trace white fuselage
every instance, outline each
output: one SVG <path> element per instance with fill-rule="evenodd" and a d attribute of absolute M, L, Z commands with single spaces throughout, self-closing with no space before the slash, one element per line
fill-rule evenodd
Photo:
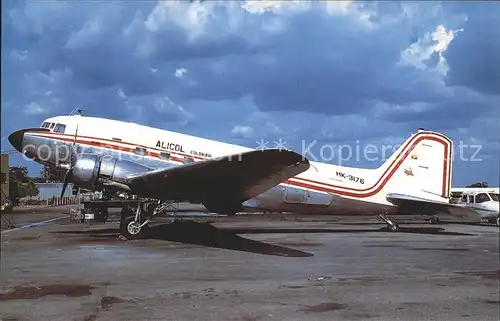
<path fill-rule="evenodd" d="M 386 200 L 387 193 L 407 191 L 418 196 L 432 198 L 436 200 L 447 200 L 450 192 L 451 168 L 451 156 L 449 161 L 434 161 L 434 154 L 447 158 L 451 154 L 452 142 L 443 135 L 432 132 L 419 132 L 408 139 L 381 167 L 374 169 L 367 169 L 339 166 L 317 162 L 310 162 L 311 166 L 308 170 L 245 202 L 246 208 L 273 211 L 330 214 L 351 214 L 372 215 L 397 212 L 397 208 Z M 129 159 L 152 168 L 162 168 L 181 165 L 190 161 L 200 161 L 245 152 L 253 149 L 127 122 L 78 115 L 76 116 L 60 116 L 47 119 L 42 126 L 50 128 L 52 132 L 39 132 L 27 133 L 25 139 L 33 144 L 48 142 L 54 146 L 74 143 L 79 152 L 103 153 Z M 425 146 L 435 148 L 429 152 L 425 150 Z M 420 156 L 411 154 L 415 149 Z"/>

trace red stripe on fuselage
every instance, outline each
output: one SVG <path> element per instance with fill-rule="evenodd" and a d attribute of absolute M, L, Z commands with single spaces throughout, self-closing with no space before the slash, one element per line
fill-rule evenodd
<path fill-rule="evenodd" d="M 370 190 L 374 188 L 381 182 L 383 184 L 376 189 L 377 193 L 394 174 L 401 164 L 404 161 L 417 145 L 420 141 L 428 139 L 439 142 L 445 146 L 444 156 L 443 179 L 443 189 L 442 194 L 446 195 L 445 187 L 445 183 L 446 175 L 448 171 L 447 160 L 448 156 L 449 146 L 445 141 L 452 142 L 444 136 L 432 133 L 446 139 L 446 141 L 440 139 L 436 137 L 419 136 L 415 135 L 401 150 L 400 154 L 395 157 L 395 158 L 379 178 L 376 183 L 371 186 L 367 188 L 361 189 L 346 187 L 341 186 L 327 183 L 319 182 L 312 180 L 303 178 L 295 177 L 294 179 L 302 181 L 306 183 L 318 183 L 329 187 L 336 188 L 341 188 L 359 192 L 365 192 Z M 405 152 L 402 158 L 400 158 L 404 151 L 410 144 L 413 144 L 410 149 Z M 385 177 L 389 171 L 390 171 L 389 176 Z M 371 192 L 369 196 L 373 195 Z M 396 163 L 396 167 L 393 167 Z"/>
<path fill-rule="evenodd" d="M 136 147 L 141 147 L 151 149 L 145 146 L 137 145 L 133 148 L 129 147 L 119 146 L 118 143 L 129 145 L 134 145 L 132 144 L 115 141 L 107 140 L 115 144 L 113 145 L 97 141 L 88 141 L 76 139 L 76 140 L 72 137 L 65 136 L 59 135 L 54 135 L 60 137 L 52 137 L 45 135 L 40 135 L 36 134 L 35 136 L 46 138 L 51 138 L 72 143 L 75 142 L 79 144 L 107 149 L 110 149 L 116 151 L 121 151 L 134 153 L 136 151 Z M 159 157 L 161 153 L 152 151 L 147 151 L 145 155 L 137 155 L 140 156 L 144 156 Z M 183 159 L 175 156 L 170 155 L 170 160 L 179 162 L 183 162 Z M 97 139 L 102 140 L 99 138 L 95 138 L 87 137 L 85 138 L 92 139 Z M 186 157 L 190 157 L 194 158 L 194 156 L 189 155 L 185 155 Z M 82 135 L 77 137 L 83 137 Z"/>
<path fill-rule="evenodd" d="M 165 149 L 158 148 L 145 146 L 146 145 L 137 144 L 121 141 L 89 136 L 77 135 L 77 138 L 82 138 L 92 140 L 96 139 L 107 142 L 117 145 L 118 144 L 133 146 L 134 147 L 129 149 L 134 152 L 136 147 L 165 152 L 172 153 L 185 157 L 190 157 L 194 159 L 204 160 L 209 159 L 204 157 L 187 154 L 181 153 L 177 151 L 172 151 Z M 59 139 L 72 142 L 74 141 L 75 137 L 74 135 L 51 132 L 52 133 L 31 133 L 29 134 L 41 137 L 46 137 Z M 76 143 L 88 143 L 88 142 L 77 139 Z M 100 143 L 106 147 L 110 148 L 113 146 Z M 125 148 L 120 146 L 116 146 L 120 148 Z"/>
<path fill-rule="evenodd" d="M 396 172 L 399 168 L 410 152 L 414 149 L 415 145 L 413 145 L 406 155 L 397 163 L 395 167 L 376 189 L 369 192 L 362 193 L 348 192 L 332 188 L 321 187 L 309 184 L 302 182 L 287 181 L 285 182 L 291 185 L 298 186 L 314 190 L 319 191 L 337 194 L 348 196 L 356 198 L 364 198 L 372 196 L 376 194 L 381 191 L 390 179 Z M 446 197 L 446 184 L 447 166 L 447 162 L 445 159 L 443 169 L 443 176 L 442 197 Z M 437 138 L 433 137 L 426 137 L 426 139 L 434 140 L 443 143 L 443 141 Z M 444 154 L 446 158 L 449 149 L 447 144 L 443 144 L 445 145 L 445 149 Z M 354 190 L 356 189 L 344 187 L 347 189 Z M 315 183 L 315 181 L 309 180 L 308 181 Z M 326 184 L 322 183 L 324 185 L 330 185 Z"/>

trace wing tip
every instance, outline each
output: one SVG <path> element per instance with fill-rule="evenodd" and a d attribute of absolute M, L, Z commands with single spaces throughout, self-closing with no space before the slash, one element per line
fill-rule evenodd
<path fill-rule="evenodd" d="M 292 166 L 297 166 L 304 167 L 304 171 L 310 168 L 310 161 L 303 155 L 291 150 L 280 150 L 278 151 L 282 153 L 285 152 L 289 154 L 291 162 L 293 162 Z"/>
<path fill-rule="evenodd" d="M 279 159 L 279 163 L 286 165 L 290 168 L 296 167 L 295 175 L 297 175 L 308 170 L 311 165 L 309 160 L 305 156 L 298 153 L 292 150 L 284 149 L 272 148 L 274 149 L 264 149 L 259 151 L 268 155 L 268 157 L 276 157 Z"/>
<path fill-rule="evenodd" d="M 276 154 L 278 153 L 283 155 L 286 154 L 291 155 L 291 156 L 296 158 L 296 160 L 301 162 L 309 164 L 309 160 L 304 156 L 292 150 L 284 149 L 279 149 L 276 148 L 272 149 L 265 149 L 261 151 L 263 152 L 272 154 Z"/>

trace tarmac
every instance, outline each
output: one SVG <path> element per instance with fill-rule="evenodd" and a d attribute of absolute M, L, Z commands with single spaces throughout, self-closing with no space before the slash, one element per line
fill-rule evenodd
<path fill-rule="evenodd" d="M 81 321 L 104 320 L 341 320 L 499 320 L 500 313 L 499 288 L 499 228 L 493 225 L 451 222 L 435 225 L 416 220 L 400 221 L 401 231 L 396 233 L 386 231 L 382 222 L 369 218 L 263 215 L 210 218 L 205 217 L 177 219 L 158 218 L 147 239 L 129 241 L 120 239 L 115 216 L 109 223 L 80 224 L 68 222 L 67 209 L 31 209 L 14 213 L 16 229 L 1 231 L 0 320 L 76 320 Z"/>

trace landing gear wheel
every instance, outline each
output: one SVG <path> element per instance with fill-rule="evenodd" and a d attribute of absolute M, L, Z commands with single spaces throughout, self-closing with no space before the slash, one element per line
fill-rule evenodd
<path fill-rule="evenodd" d="M 496 226 L 499 227 L 500 227 L 500 215 L 498 218 L 497 216 L 496 222 Z"/>
<path fill-rule="evenodd" d="M 379 214 L 379 217 L 387 224 L 387 228 L 392 232 L 398 232 L 399 230 L 399 226 L 395 221 L 385 214 Z"/>
<path fill-rule="evenodd" d="M 134 235 L 134 236 L 139 234 L 141 230 L 141 228 L 138 222 L 133 221 L 129 223 L 128 222 L 127 228 L 127 232 L 132 235 Z"/>
<path fill-rule="evenodd" d="M 120 223 L 120 229 L 121 235 L 130 240 L 142 238 L 146 234 L 148 227 L 147 223 L 141 227 L 141 225 L 140 221 L 135 221 L 135 216 L 130 216 L 126 218 Z"/>

